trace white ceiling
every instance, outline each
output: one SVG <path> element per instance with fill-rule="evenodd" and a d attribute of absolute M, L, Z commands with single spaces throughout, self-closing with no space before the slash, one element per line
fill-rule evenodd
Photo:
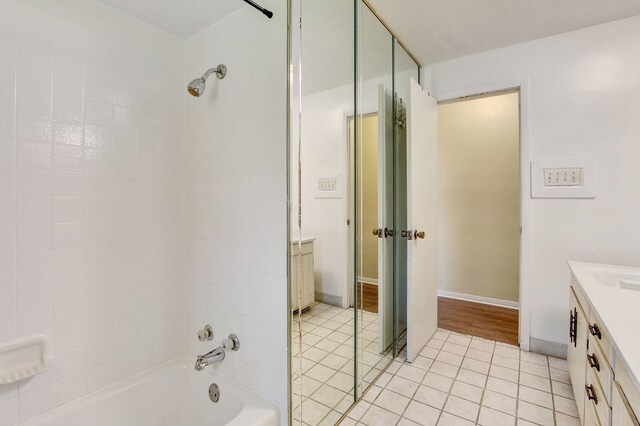
<path fill-rule="evenodd" d="M 97 0 L 102 3 L 112 7 L 183 39 L 186 39 L 199 32 L 208 26 L 246 5 L 242 0 Z"/>
<path fill-rule="evenodd" d="M 562 33 L 640 14 L 640 1 L 635 0 L 367 0 L 412 53 L 425 65 L 496 48 Z"/>

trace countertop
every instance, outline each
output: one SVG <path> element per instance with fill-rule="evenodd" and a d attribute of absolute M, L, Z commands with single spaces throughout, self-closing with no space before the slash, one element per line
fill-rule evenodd
<path fill-rule="evenodd" d="M 314 241 L 316 239 L 314 238 L 306 237 L 302 237 L 301 240 L 302 244 Z M 297 244 L 298 242 L 298 237 L 291 237 L 291 244 Z"/>
<path fill-rule="evenodd" d="M 640 340 L 638 336 L 640 328 L 640 291 L 630 290 L 607 286 L 602 284 L 593 277 L 595 273 L 602 270 L 611 270 L 615 272 L 640 274 L 640 268 L 569 261 L 568 263 L 575 280 L 602 321 L 602 326 L 608 333 L 616 350 L 616 365 L 621 360 L 629 373 L 636 387 L 640 390 Z"/>

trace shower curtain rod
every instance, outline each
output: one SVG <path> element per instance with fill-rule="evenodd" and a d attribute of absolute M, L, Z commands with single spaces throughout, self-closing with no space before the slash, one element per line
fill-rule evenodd
<path fill-rule="evenodd" d="M 259 5 L 255 2 L 251 0 L 242 0 L 244 1 L 255 8 L 262 12 L 264 14 L 270 19 L 272 18 L 273 14 L 272 12 Z"/>

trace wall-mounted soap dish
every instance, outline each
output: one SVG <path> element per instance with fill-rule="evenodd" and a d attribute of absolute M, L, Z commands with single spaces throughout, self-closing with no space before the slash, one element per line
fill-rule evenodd
<path fill-rule="evenodd" d="M 4 343 L 0 345 L 0 385 L 9 384 L 35 375 L 45 370 L 46 366 L 46 352 L 47 340 L 45 336 L 32 336 Z"/>

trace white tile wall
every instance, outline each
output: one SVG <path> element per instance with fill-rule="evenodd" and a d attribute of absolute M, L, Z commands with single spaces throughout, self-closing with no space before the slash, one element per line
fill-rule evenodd
<path fill-rule="evenodd" d="M 180 288 L 184 277 L 183 258 L 184 95 L 183 66 L 184 42 L 93 1 L 43 2 L 8 0 L 0 2 L 0 343 L 20 336 L 45 333 L 51 340 L 51 367 L 47 372 L 17 385 L 0 387 L 0 426 L 13 425 L 182 353 Z"/>
<path fill-rule="evenodd" d="M 215 331 L 214 344 L 234 331 L 241 339 L 241 351 L 228 354 L 224 362 L 214 367 L 223 375 L 255 390 L 276 403 L 286 414 L 287 390 L 286 170 L 286 1 L 266 0 L 263 5 L 275 13 L 271 21 L 251 8 L 243 8 L 187 40 L 186 69 L 187 80 L 200 76 L 207 69 L 223 62 L 229 68 L 225 80 L 210 78 L 203 97 L 186 99 L 187 159 L 187 273 L 185 334 L 188 354 L 194 355 L 212 349 L 212 342 L 200 343 L 195 339 L 196 331 L 206 323 L 212 324 Z"/>

